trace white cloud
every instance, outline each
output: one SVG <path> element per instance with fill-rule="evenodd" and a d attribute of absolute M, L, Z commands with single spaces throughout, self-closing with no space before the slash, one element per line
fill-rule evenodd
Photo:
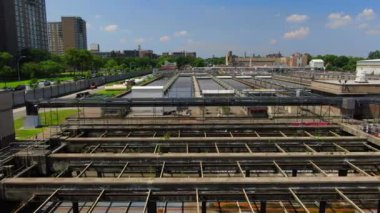
<path fill-rule="evenodd" d="M 170 36 L 165 35 L 165 36 L 160 37 L 159 41 L 160 39 L 160 42 L 167 42 L 171 40 Z"/>
<path fill-rule="evenodd" d="M 307 37 L 309 35 L 310 31 L 309 27 L 303 27 L 301 28 L 300 28 L 296 30 L 285 33 L 283 37 L 288 40 L 303 39 Z"/>
<path fill-rule="evenodd" d="M 309 16 L 301 14 L 293 14 L 289 16 L 286 19 L 287 22 L 290 23 L 301 23 L 306 22 L 309 18 Z"/>
<path fill-rule="evenodd" d="M 349 25 L 352 21 L 352 17 L 343 13 L 331 13 L 328 17 L 328 22 L 326 26 L 331 29 L 335 29 Z"/>
<path fill-rule="evenodd" d="M 375 36 L 380 36 L 380 27 L 375 28 L 371 29 L 370 29 L 366 31 L 367 36 L 368 35 Z"/>
<path fill-rule="evenodd" d="M 275 45 L 279 42 L 275 39 L 273 39 L 269 42 L 273 45 Z"/>
<path fill-rule="evenodd" d="M 143 38 L 137 38 L 136 40 L 135 38 L 135 43 L 140 44 L 141 44 L 145 42 L 145 39 Z"/>
<path fill-rule="evenodd" d="M 114 24 L 110 24 L 112 25 L 109 25 L 105 27 L 104 26 L 104 31 L 111 32 L 116 32 L 118 29 L 119 28 L 118 25 Z"/>
<path fill-rule="evenodd" d="M 373 20 L 375 18 L 376 14 L 374 10 L 370 8 L 367 8 L 363 10 L 358 16 L 359 19 L 362 20 Z"/>
<path fill-rule="evenodd" d="M 174 35 L 178 37 L 187 36 L 188 34 L 189 33 L 185 30 L 180 31 L 175 32 L 175 34 Z"/>
<path fill-rule="evenodd" d="M 102 15 L 97 14 L 96 16 L 95 14 L 95 18 L 98 19 L 102 18 Z"/>

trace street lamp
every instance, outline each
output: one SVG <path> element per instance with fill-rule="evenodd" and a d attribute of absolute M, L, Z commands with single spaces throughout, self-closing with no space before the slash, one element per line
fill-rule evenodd
<path fill-rule="evenodd" d="M 20 56 L 17 61 L 17 67 L 18 77 L 18 81 L 21 81 L 20 68 L 20 61 L 25 58 L 28 58 L 25 56 Z"/>

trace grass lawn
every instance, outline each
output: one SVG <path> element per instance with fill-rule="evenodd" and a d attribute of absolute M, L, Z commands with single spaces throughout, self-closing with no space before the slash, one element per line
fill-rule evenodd
<path fill-rule="evenodd" d="M 40 113 L 40 117 L 41 123 L 43 127 L 34 129 L 24 129 L 24 127 L 25 117 L 20 118 L 15 120 L 14 122 L 14 126 L 16 131 L 16 138 L 19 140 L 24 140 L 28 139 L 33 138 L 44 131 L 45 131 L 48 126 L 56 126 L 61 124 L 69 117 L 77 114 L 78 111 L 74 109 L 70 109 L 66 110 L 59 110 L 58 113 L 54 110 L 51 111 L 47 110 L 46 113 Z"/>
<path fill-rule="evenodd" d="M 4 88 L 5 87 L 10 88 L 14 88 L 18 86 L 19 85 L 29 85 L 30 80 L 23 80 L 21 81 L 14 81 L 4 82 L 0 82 L 0 88 Z M 54 81 L 59 79 L 62 81 L 60 82 L 73 80 L 73 77 L 59 77 L 57 78 L 41 78 L 37 80 L 39 81 L 43 80 L 47 80 Z"/>
<path fill-rule="evenodd" d="M 122 94 L 128 91 L 129 90 L 126 89 L 122 90 L 101 90 L 95 93 L 95 95 L 99 95 L 109 97 L 114 97 Z"/>
<path fill-rule="evenodd" d="M 99 91 L 94 94 L 106 97 L 111 97 L 109 98 L 115 97 L 122 94 L 127 92 L 127 91 L 131 90 L 130 86 L 129 88 L 122 90 L 106 90 L 104 89 Z M 147 78 L 141 83 L 137 85 L 141 86 L 144 85 L 145 85 L 157 79 L 156 77 L 152 76 Z M 108 83 L 107 86 L 111 86 L 116 84 L 115 83 Z M 121 80 L 120 82 L 122 82 Z"/>

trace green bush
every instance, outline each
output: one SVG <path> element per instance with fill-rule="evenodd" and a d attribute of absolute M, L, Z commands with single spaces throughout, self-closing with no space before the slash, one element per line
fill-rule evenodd
<path fill-rule="evenodd" d="M 34 89 L 38 88 L 38 80 L 35 78 L 34 78 L 30 80 L 29 85 L 32 89 Z"/>

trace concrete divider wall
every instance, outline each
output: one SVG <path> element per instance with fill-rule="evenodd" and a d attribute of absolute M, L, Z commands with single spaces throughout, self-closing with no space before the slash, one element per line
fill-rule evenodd
<path fill-rule="evenodd" d="M 13 98 L 12 96 L 13 105 L 21 105 L 25 103 L 25 98 L 24 93 L 25 95 L 24 91 L 16 91 L 12 93 Z"/>
<path fill-rule="evenodd" d="M 58 90 L 57 88 L 58 93 L 57 95 L 58 97 L 58 94 L 63 94 L 67 94 L 67 90 L 66 89 L 65 84 L 60 84 L 62 85 L 57 85 Z"/>
<path fill-rule="evenodd" d="M 43 92 L 43 98 L 48 98 L 53 97 L 51 91 L 51 87 L 44 87 L 46 88 L 41 88 Z"/>
<path fill-rule="evenodd" d="M 40 88 L 40 89 L 31 90 L 32 93 L 34 93 L 34 99 L 43 99 L 43 89 Z"/>
<path fill-rule="evenodd" d="M 67 94 L 72 93 L 74 89 L 74 84 L 73 83 L 70 83 L 66 84 L 66 90 Z"/>
<path fill-rule="evenodd" d="M 23 92 L 22 96 L 24 96 L 24 102 L 19 104 L 20 105 L 15 105 L 15 104 L 12 106 L 20 106 L 24 105 L 26 100 L 31 100 L 35 99 L 34 94 L 33 92 L 29 92 L 25 94 L 24 91 L 20 91 Z M 21 94 L 20 95 L 21 97 Z"/>
<path fill-rule="evenodd" d="M 78 91 L 80 91 L 81 90 L 80 83 L 79 81 L 75 82 L 74 83 L 74 87 L 73 92 Z"/>
<path fill-rule="evenodd" d="M 9 142 L 13 142 L 15 138 L 15 134 L 13 117 L 12 104 L 13 94 L 9 92 L 0 92 L 0 116 L 2 120 L 2 122 L 0 122 L 0 148 L 7 146 Z"/>
<path fill-rule="evenodd" d="M 58 85 L 55 85 L 51 87 L 51 96 L 54 97 L 58 96 L 59 92 L 58 94 Z"/>
<path fill-rule="evenodd" d="M 25 101 L 32 100 L 45 99 L 58 97 L 66 95 L 87 89 L 93 81 L 97 85 L 103 85 L 107 83 L 124 80 L 125 79 L 153 73 L 150 71 L 146 71 L 144 72 L 131 72 L 127 74 L 120 75 L 114 76 L 108 76 L 98 77 L 91 79 L 80 80 L 75 82 L 63 83 L 59 85 L 55 85 L 47 87 L 34 89 L 35 90 L 21 91 L 16 91 L 12 92 L 12 106 L 14 107 L 23 106 L 25 103 Z"/>

